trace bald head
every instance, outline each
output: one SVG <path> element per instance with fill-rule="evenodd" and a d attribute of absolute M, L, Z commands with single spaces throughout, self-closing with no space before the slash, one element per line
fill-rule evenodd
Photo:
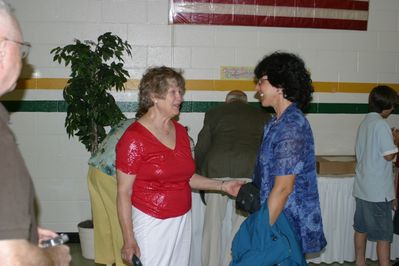
<path fill-rule="evenodd" d="M 228 103 L 234 102 L 238 102 L 247 103 L 247 96 L 243 91 L 237 90 L 232 90 L 234 91 L 230 91 L 226 96 L 225 102 Z"/>
<path fill-rule="evenodd" d="M 0 0 L 0 96 L 8 92 L 13 90 L 16 86 L 16 82 L 18 78 L 22 68 L 22 62 L 20 53 L 21 49 L 19 42 L 23 41 L 21 32 L 20 27 L 14 15 L 11 10 L 10 6 L 2 0 Z"/>

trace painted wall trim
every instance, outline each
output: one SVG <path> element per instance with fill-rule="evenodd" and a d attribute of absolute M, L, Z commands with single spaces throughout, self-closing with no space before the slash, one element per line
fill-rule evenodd
<path fill-rule="evenodd" d="M 186 80 L 186 86 L 187 90 L 212 91 L 229 91 L 235 89 L 246 91 L 253 91 L 254 87 L 253 81 L 249 80 Z M 369 93 L 373 87 L 379 84 L 377 83 L 365 83 L 343 82 L 322 82 L 314 81 L 313 84 L 316 92 L 339 93 Z M 63 89 L 67 83 L 68 79 L 66 78 L 34 78 L 30 79 L 20 79 L 17 85 L 17 89 L 21 90 L 48 89 Z M 126 90 L 136 90 L 140 80 L 133 79 L 126 82 Z M 393 83 L 383 83 L 386 85 L 390 86 L 399 92 L 399 84 Z"/>

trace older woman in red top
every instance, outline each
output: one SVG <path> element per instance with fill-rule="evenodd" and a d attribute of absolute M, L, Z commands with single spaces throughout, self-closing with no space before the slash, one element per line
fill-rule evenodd
<path fill-rule="evenodd" d="M 242 183 L 238 181 L 232 181 L 226 182 L 214 180 L 195 174 L 195 166 L 191 153 L 189 139 L 185 128 L 173 119 L 178 116 L 185 90 L 185 81 L 181 74 L 172 68 L 164 67 L 148 68 L 141 81 L 139 87 L 139 119 L 128 128 L 117 145 L 116 150 L 116 162 L 118 187 L 117 202 L 118 215 L 122 230 L 124 243 L 122 250 L 122 257 L 126 262 L 131 262 L 133 254 L 140 258 L 144 266 L 188 265 L 189 259 L 191 236 L 191 188 L 206 190 L 218 190 L 236 196 Z"/>

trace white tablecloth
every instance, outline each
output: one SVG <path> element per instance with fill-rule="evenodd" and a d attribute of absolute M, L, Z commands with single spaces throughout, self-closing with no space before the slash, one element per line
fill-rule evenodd
<path fill-rule="evenodd" d="M 353 217 L 355 209 L 355 201 L 352 195 L 352 190 L 354 177 L 318 177 L 318 185 L 320 200 L 324 229 L 325 235 L 328 243 L 326 249 L 319 254 L 313 254 L 317 256 L 307 261 L 317 263 L 327 263 L 349 261 L 355 261 L 354 242 Z M 376 242 L 367 242 L 366 257 L 375 260 L 377 259 L 376 246 Z M 399 237 L 394 234 L 394 240 L 391 246 L 391 259 L 399 258 Z"/>
<path fill-rule="evenodd" d="M 355 207 L 355 201 L 352 195 L 353 177 L 324 177 L 318 177 L 318 185 L 323 222 L 325 235 L 328 243 L 326 249 L 322 252 L 318 254 L 313 254 L 308 257 L 308 262 L 317 263 L 328 263 L 350 261 L 355 261 L 354 246 L 354 241 L 353 218 Z M 193 193 L 193 244 L 191 254 L 190 266 L 200 266 L 201 243 L 204 208 L 197 193 Z M 377 258 L 375 242 L 367 242 L 366 257 L 376 261 Z M 394 234 L 394 240 L 391 246 L 391 259 L 399 258 L 399 237 Z M 229 228 L 231 228 L 231 219 L 224 219 L 224 225 L 225 229 L 223 234 L 227 234 Z M 225 235 L 223 239 L 227 240 L 229 236 Z M 228 211 L 233 211 L 233 206 Z"/>
<path fill-rule="evenodd" d="M 190 256 L 190 266 L 201 266 L 201 253 L 202 237 L 204 218 L 205 210 L 205 206 L 201 201 L 199 193 L 193 190 L 192 195 L 192 238 Z M 232 232 L 233 228 L 231 221 L 232 221 L 232 214 L 235 209 L 235 200 L 228 200 L 226 211 L 226 215 L 223 221 L 223 227 L 221 233 L 221 249 L 222 257 L 221 266 L 225 266 L 229 264 L 230 258 L 226 256 L 227 249 L 231 248 L 226 244 L 232 236 Z"/>

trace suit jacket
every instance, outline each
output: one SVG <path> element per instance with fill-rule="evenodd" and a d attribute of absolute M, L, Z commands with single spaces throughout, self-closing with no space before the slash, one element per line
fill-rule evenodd
<path fill-rule="evenodd" d="M 241 102 L 230 102 L 206 111 L 203 127 L 198 136 L 198 140 L 195 149 L 195 157 L 197 173 L 212 178 L 228 177 L 237 178 L 250 178 L 254 167 L 258 150 L 260 146 L 264 125 L 270 119 L 270 115 L 263 110 Z"/>

